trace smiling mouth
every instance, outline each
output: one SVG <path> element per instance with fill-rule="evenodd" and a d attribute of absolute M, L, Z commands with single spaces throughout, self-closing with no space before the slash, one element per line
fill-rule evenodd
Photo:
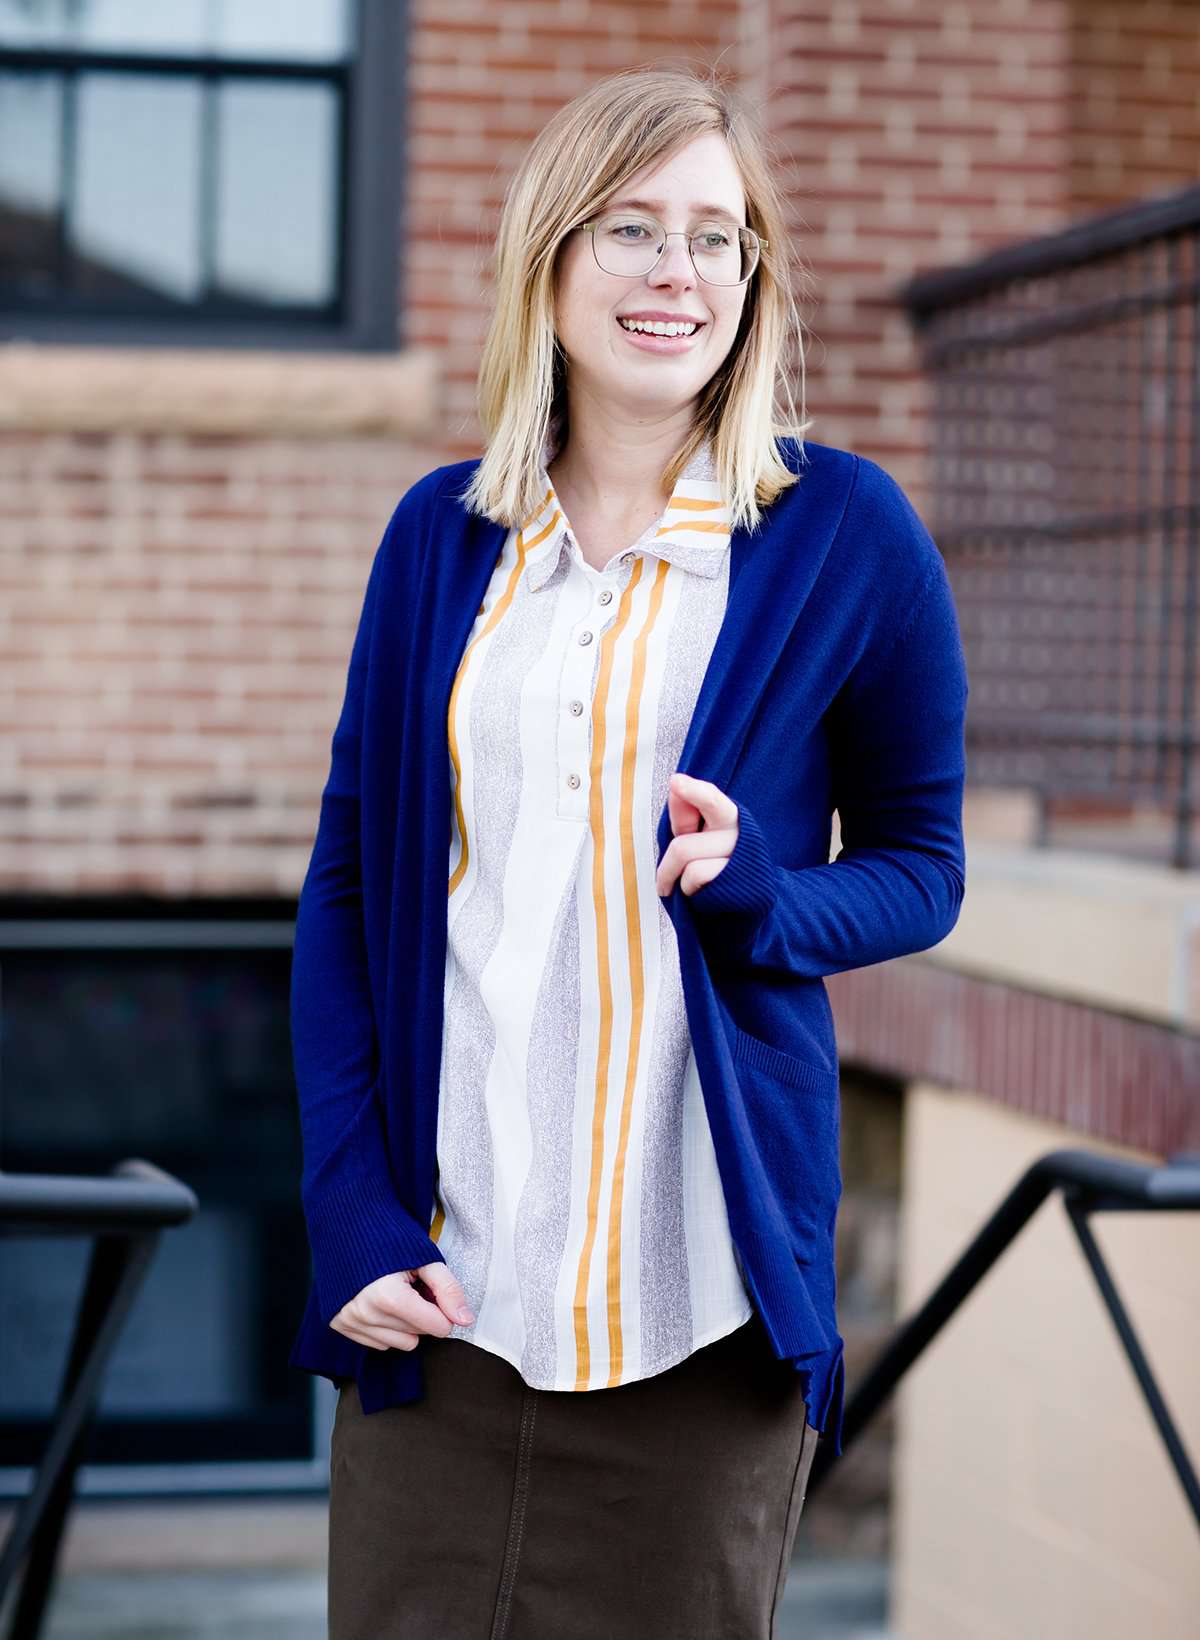
<path fill-rule="evenodd" d="M 617 322 L 627 333 L 669 339 L 692 336 L 703 327 L 703 322 L 698 320 L 669 322 L 628 320 L 618 316 Z"/>

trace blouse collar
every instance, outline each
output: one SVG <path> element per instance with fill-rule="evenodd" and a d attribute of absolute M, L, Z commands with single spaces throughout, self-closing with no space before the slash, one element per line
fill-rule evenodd
<path fill-rule="evenodd" d="M 720 571 L 730 539 L 729 511 L 718 482 L 711 441 L 707 438 L 682 471 L 666 507 L 658 519 L 627 550 L 648 553 L 698 575 L 713 577 Z M 558 567 L 564 550 L 578 550 L 547 470 L 558 450 L 554 429 L 543 443 L 539 476 L 543 503 L 517 534 L 517 546 L 531 591 L 546 585 Z"/>

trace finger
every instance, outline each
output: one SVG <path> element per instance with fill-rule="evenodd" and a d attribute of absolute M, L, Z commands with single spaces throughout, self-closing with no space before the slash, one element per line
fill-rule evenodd
<path fill-rule="evenodd" d="M 454 1324 L 467 1325 L 475 1319 L 467 1301 L 465 1290 L 444 1261 L 436 1261 L 420 1268 L 417 1272 L 433 1295 L 435 1301 L 445 1316 Z"/>
<path fill-rule="evenodd" d="M 731 829 L 717 828 L 675 837 L 663 853 L 656 872 L 656 890 L 661 895 L 669 893 L 676 880 L 690 863 L 707 859 L 724 860 L 732 853 L 738 834 L 736 827 Z"/>
<path fill-rule="evenodd" d="M 368 1345 L 373 1348 L 378 1349 L 386 1348 L 385 1345 L 377 1343 L 362 1330 L 350 1323 L 336 1320 L 330 1322 L 331 1329 L 346 1337 L 352 1341 L 361 1345 Z"/>
<path fill-rule="evenodd" d="M 702 818 L 700 810 L 685 796 L 673 778 L 668 784 L 667 801 L 668 813 L 672 835 L 686 834 L 700 829 Z"/>
<path fill-rule="evenodd" d="M 718 787 L 715 783 L 677 771 L 671 776 L 671 785 L 679 794 L 699 810 L 706 828 L 716 826 L 727 827 L 735 823 L 738 811 L 736 802 Z"/>
<path fill-rule="evenodd" d="M 680 887 L 685 894 L 690 896 L 720 873 L 725 867 L 728 856 L 717 858 L 708 858 L 691 861 L 686 865 L 680 877 Z"/>
<path fill-rule="evenodd" d="M 450 1331 L 452 1323 L 442 1312 L 438 1305 L 426 1299 L 412 1286 L 405 1285 L 396 1289 L 383 1289 L 360 1298 L 354 1319 L 358 1324 L 370 1327 L 399 1325 L 412 1331 L 433 1333 L 443 1337 Z"/>
<path fill-rule="evenodd" d="M 344 1324 L 336 1329 L 355 1342 L 379 1350 L 395 1347 L 410 1350 L 416 1346 L 419 1335 L 413 1331 L 376 1325 L 368 1326 L 364 1325 Z"/>
<path fill-rule="evenodd" d="M 367 1341 L 380 1343 L 385 1348 L 390 1347 L 411 1351 L 417 1347 L 420 1335 L 413 1331 L 377 1326 L 367 1329 Z"/>

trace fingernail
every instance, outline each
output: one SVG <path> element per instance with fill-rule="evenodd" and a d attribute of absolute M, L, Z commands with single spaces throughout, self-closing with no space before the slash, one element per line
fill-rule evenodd
<path fill-rule="evenodd" d="M 459 1322 L 465 1324 L 469 1324 L 475 1319 L 469 1308 L 463 1307 L 457 1312 Z"/>

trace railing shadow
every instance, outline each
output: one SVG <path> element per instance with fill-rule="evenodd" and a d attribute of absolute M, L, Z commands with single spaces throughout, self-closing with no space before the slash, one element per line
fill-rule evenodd
<path fill-rule="evenodd" d="M 154 1255 L 162 1229 L 188 1222 L 198 1208 L 198 1199 L 187 1186 L 146 1160 L 130 1159 L 118 1164 L 107 1178 L 0 1173 L 0 1236 L 93 1235 L 88 1271 L 48 1442 L 29 1492 L 21 1500 L 0 1553 L 0 1608 L 22 1565 L 7 1640 L 37 1640 L 45 1616 L 84 1444 L 96 1409 L 107 1365 Z"/>
<path fill-rule="evenodd" d="M 1088 1221 L 1091 1214 L 1104 1211 L 1171 1212 L 1200 1210 L 1200 1154 L 1179 1153 L 1157 1166 L 1071 1149 L 1049 1152 L 1033 1163 L 997 1207 L 920 1308 L 907 1319 L 846 1400 L 842 1440 L 843 1455 L 905 1373 L 1014 1240 L 1048 1196 L 1061 1189 L 1064 1207 L 1132 1367 L 1196 1522 L 1200 1527 L 1200 1482 Z M 833 1462 L 827 1443 L 819 1443 L 807 1487 L 810 1498 Z"/>

